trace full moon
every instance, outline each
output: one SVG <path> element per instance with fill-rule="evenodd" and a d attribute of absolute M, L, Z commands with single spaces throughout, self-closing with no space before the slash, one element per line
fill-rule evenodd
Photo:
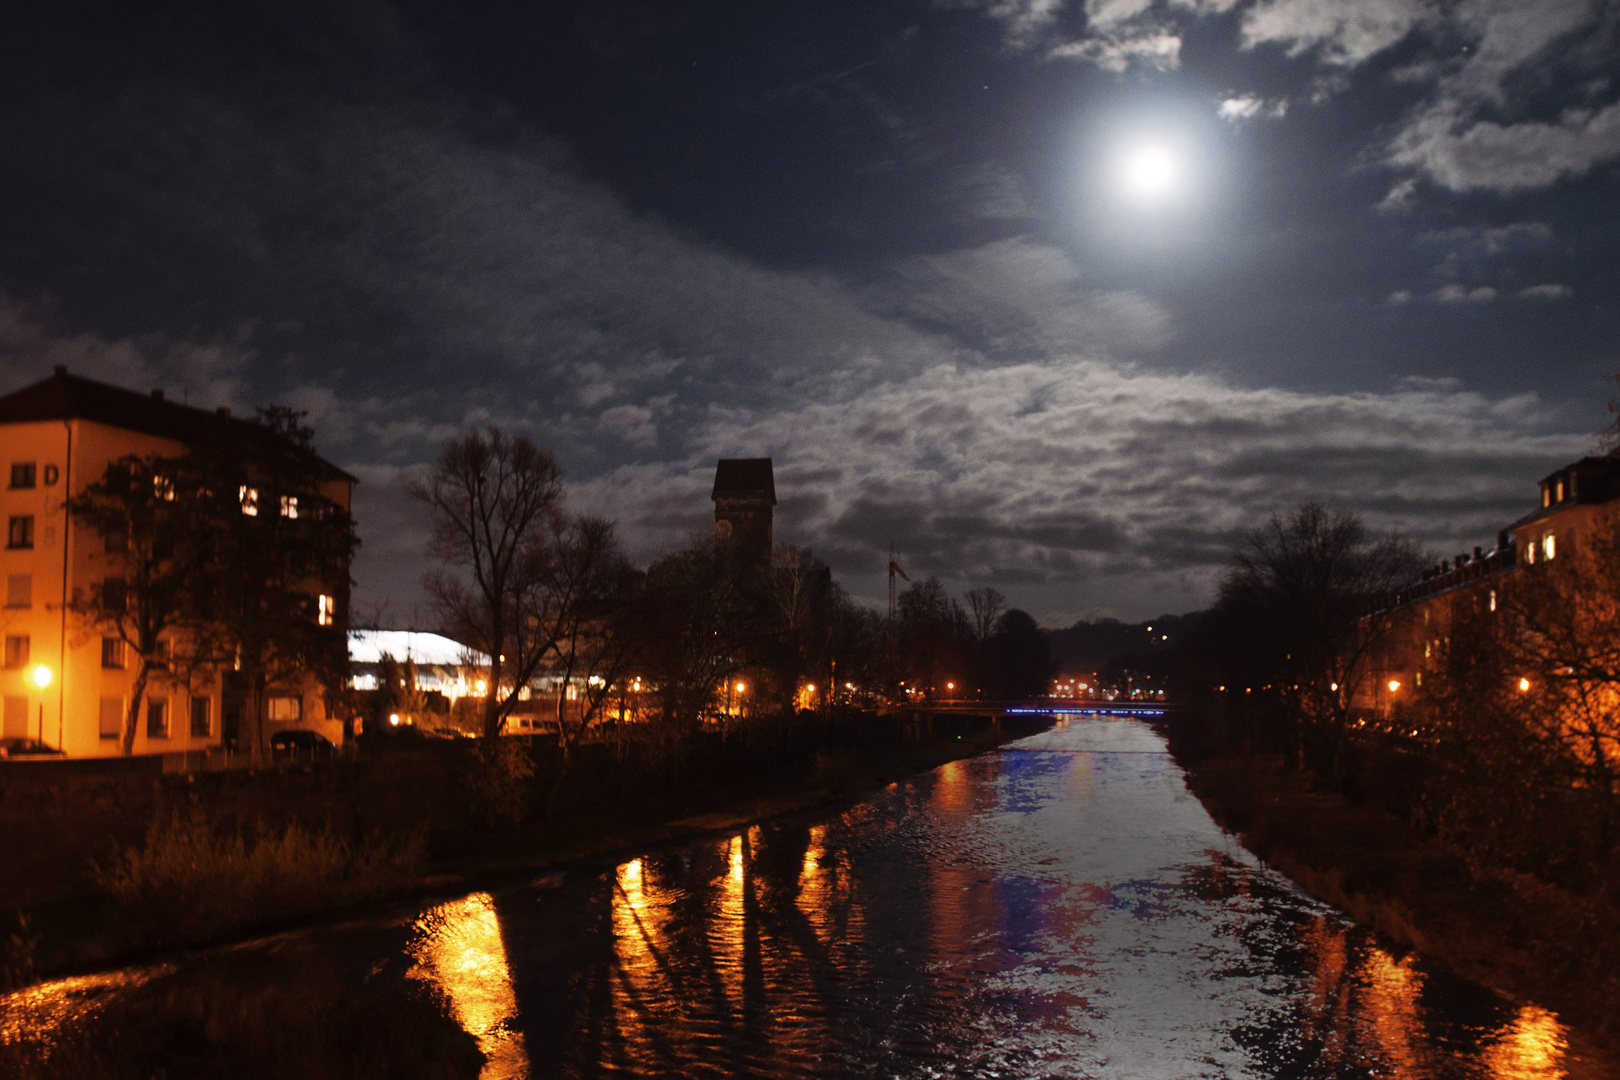
<path fill-rule="evenodd" d="M 1143 146 L 1128 152 L 1122 160 L 1121 183 L 1128 194 L 1142 201 L 1159 201 L 1171 193 L 1178 179 L 1178 164 L 1174 155 L 1163 146 Z"/>

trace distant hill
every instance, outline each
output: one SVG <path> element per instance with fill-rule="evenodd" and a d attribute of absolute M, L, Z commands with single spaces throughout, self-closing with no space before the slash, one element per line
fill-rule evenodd
<path fill-rule="evenodd" d="M 1179 615 L 1164 615 L 1138 623 L 1125 623 L 1115 619 L 1092 621 L 1082 620 L 1065 629 L 1045 631 L 1063 670 L 1070 673 L 1100 671 L 1118 657 L 1164 652 L 1178 645 L 1205 613 L 1198 611 Z"/>

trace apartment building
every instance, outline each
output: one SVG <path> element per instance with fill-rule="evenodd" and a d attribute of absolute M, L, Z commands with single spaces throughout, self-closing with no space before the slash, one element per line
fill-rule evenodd
<path fill-rule="evenodd" d="M 246 451 L 280 452 L 265 427 L 231 417 L 229 410 L 205 410 L 166 400 L 161 390 L 147 395 L 70 374 L 59 366 L 51 377 L 0 398 L 0 470 L 7 538 L 3 551 L 4 605 L 0 610 L 0 633 L 4 639 L 4 667 L 0 671 L 0 715 L 4 735 L 36 738 L 74 758 L 118 755 L 135 668 L 124 644 L 71 610 L 74 596 L 117 572 L 119 556 L 93 531 L 70 519 L 66 501 L 103 477 L 109 463 L 127 456 L 177 456 L 190 446 L 227 440 Z M 231 671 L 207 670 L 184 673 L 158 670 L 151 674 L 133 747 L 138 755 L 219 749 L 233 724 L 241 695 L 233 695 Z M 269 727 L 309 727 L 340 741 L 343 724 L 330 714 L 323 688 L 310 681 L 305 685 L 276 688 L 268 704 Z M 316 599 L 320 620 L 342 628 L 348 616 L 347 572 Z M 354 478 L 322 460 L 321 493 L 347 510 Z"/>

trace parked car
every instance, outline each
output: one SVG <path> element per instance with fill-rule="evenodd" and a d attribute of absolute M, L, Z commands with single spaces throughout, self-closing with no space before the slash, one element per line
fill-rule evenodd
<path fill-rule="evenodd" d="M 0 759 L 17 758 L 65 756 L 64 751 L 47 745 L 36 739 L 21 737 L 0 738 Z"/>
<path fill-rule="evenodd" d="M 332 759 L 338 750 L 333 743 L 316 731 L 298 729 L 277 732 L 271 736 L 270 746 L 273 757 L 279 759 Z"/>

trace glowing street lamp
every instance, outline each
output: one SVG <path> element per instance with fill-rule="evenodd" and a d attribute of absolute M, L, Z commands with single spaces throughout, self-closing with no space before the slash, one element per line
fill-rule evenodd
<path fill-rule="evenodd" d="M 53 672 L 45 665 L 41 664 L 35 666 L 30 673 L 31 679 L 37 688 L 43 691 L 50 686 L 53 680 Z"/>
<path fill-rule="evenodd" d="M 1388 683 L 1388 688 L 1391 693 L 1397 692 L 1400 688 L 1401 684 L 1399 680 L 1391 679 Z"/>
<path fill-rule="evenodd" d="M 1518 681 L 1518 689 L 1522 692 L 1527 692 L 1531 686 L 1530 680 L 1525 677 L 1521 677 Z"/>

